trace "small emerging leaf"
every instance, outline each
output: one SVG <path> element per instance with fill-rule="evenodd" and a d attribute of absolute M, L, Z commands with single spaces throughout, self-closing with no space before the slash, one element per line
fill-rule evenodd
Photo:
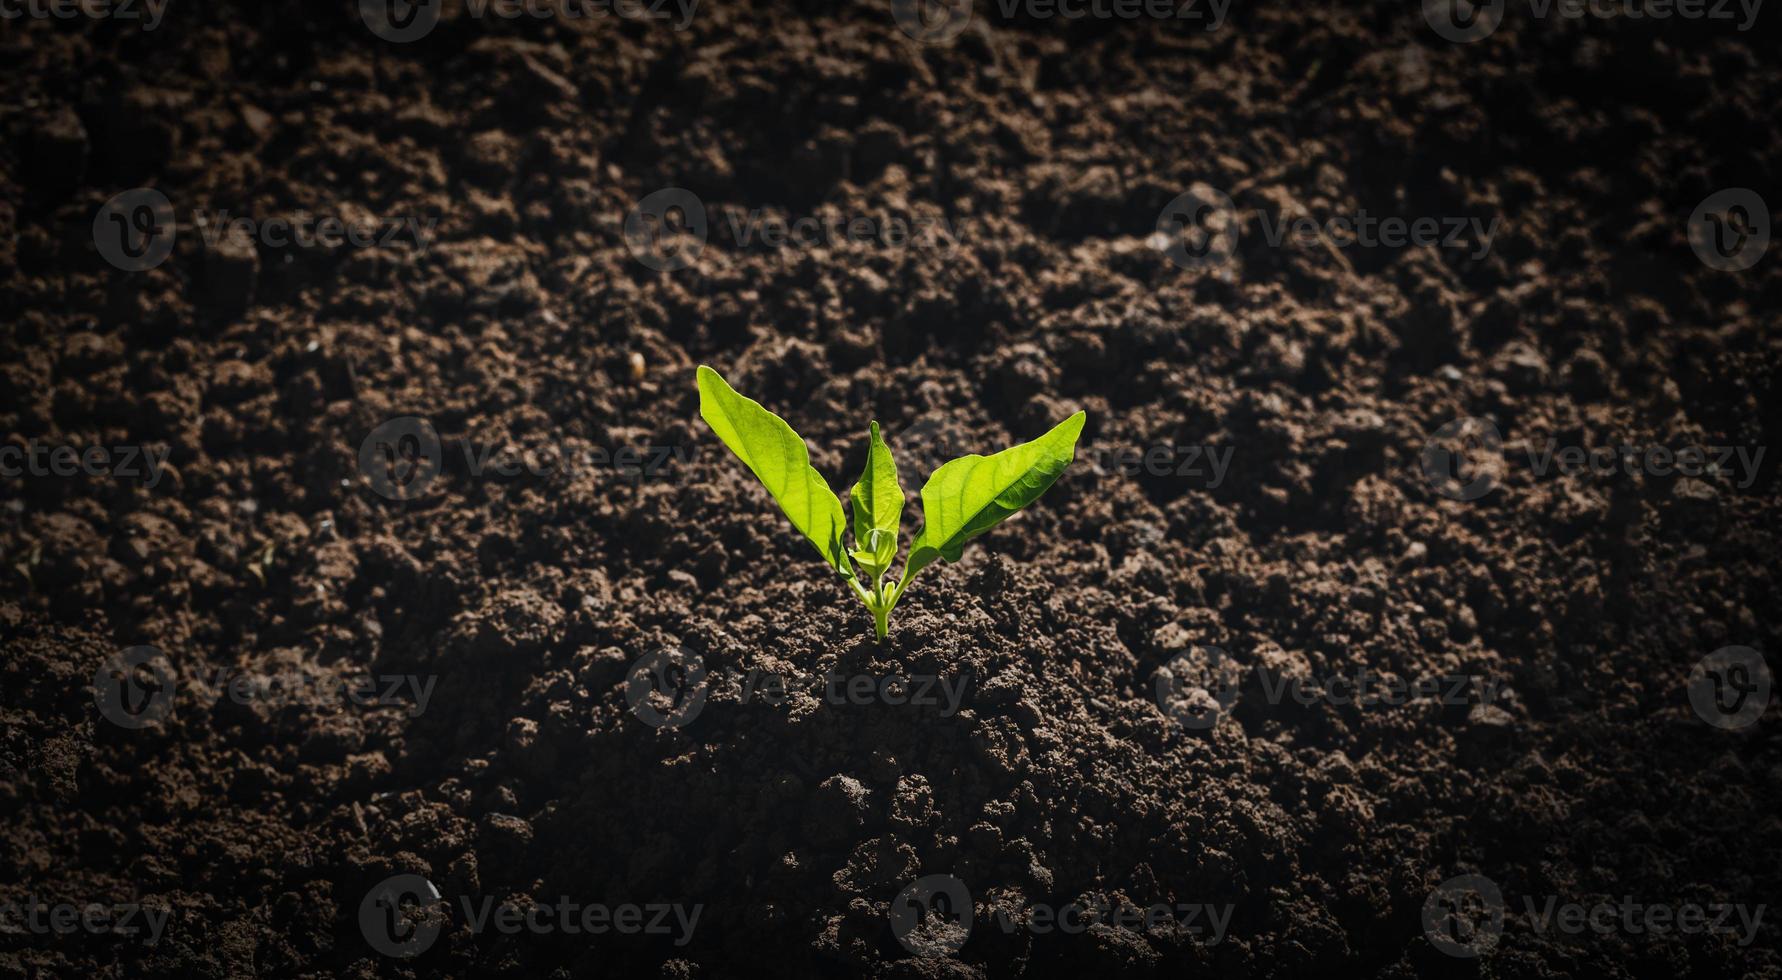
<path fill-rule="evenodd" d="M 855 576 L 841 543 L 845 521 L 840 501 L 809 462 L 809 452 L 802 438 L 783 420 L 754 401 L 734 391 L 716 371 L 702 364 L 697 370 L 701 416 L 725 444 L 745 463 L 772 495 L 792 524 L 812 542 L 825 560 L 847 579 Z"/>
<path fill-rule="evenodd" d="M 876 580 L 888 569 L 896 555 L 902 512 L 906 500 L 898 482 L 897 469 L 889 448 L 882 439 L 878 423 L 873 420 L 869 426 L 869 444 L 866 462 L 860 479 L 851 492 L 855 549 L 852 554 L 868 577 Z"/>
<path fill-rule="evenodd" d="M 931 476 L 919 494 L 926 524 L 913 543 L 901 577 L 899 593 L 920 569 L 941 557 L 950 563 L 960 559 L 964 543 L 989 530 L 1042 495 L 1074 459 L 1075 448 L 1086 418 L 1080 410 L 1039 438 L 989 456 L 969 455 L 943 464 Z"/>

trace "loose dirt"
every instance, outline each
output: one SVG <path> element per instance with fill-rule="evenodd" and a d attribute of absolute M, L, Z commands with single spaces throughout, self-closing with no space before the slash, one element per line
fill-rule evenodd
<path fill-rule="evenodd" d="M 0 125 L 0 431 L 9 445 L 166 447 L 161 478 L 6 476 L 1 525 L 0 901 L 142 903 L 171 911 L 158 944 L 87 932 L 0 935 L 4 976 L 1782 976 L 1776 936 L 1540 932 L 1526 902 L 1765 903 L 1782 894 L 1776 721 L 1720 731 L 1691 710 L 1689 670 L 1717 647 L 1779 648 L 1776 470 L 1766 455 L 1750 477 L 1534 472 L 1526 450 L 1557 446 L 1770 446 L 1779 436 L 1778 257 L 1735 274 L 1699 262 L 1684 233 L 1691 210 L 1719 187 L 1778 188 L 1782 75 L 1754 36 L 1709 23 L 1512 19 L 1482 43 L 1444 42 L 1412 6 L 1234 8 L 1221 28 L 1005 19 L 987 3 L 953 44 L 916 43 L 880 4 L 701 5 L 690 26 L 449 16 L 427 39 L 391 45 L 368 32 L 352 3 L 172 4 L 161 27 L 26 20 L 5 27 Z M 1090 413 L 1083 458 L 1035 507 L 924 574 L 878 645 L 866 614 L 696 417 L 697 362 L 788 418 L 838 492 L 860 472 L 868 418 L 881 420 L 912 495 L 939 460 L 1027 440 L 1078 407 Z M 691 936 L 474 932 L 457 901 L 699 906 Z M 1264 224 L 1359 212 L 1499 221 L 1489 250 L 1267 242 Z M 93 218 L 109 198 L 137 186 L 164 192 L 181 226 L 171 258 L 147 272 L 121 272 L 94 248 Z M 365 897 L 396 873 L 421 874 L 454 906 L 437 940 L 414 960 L 379 955 L 360 921 Z M 1242 229 L 1229 263 L 1185 270 L 1152 246 L 1159 211 L 1198 183 L 1230 195 Z M 1464 873 L 1489 877 L 1510 913 L 1488 957 L 1458 960 L 1430 942 L 1422 917 L 1433 888 Z M 623 222 L 639 197 L 686 187 L 710 209 L 708 240 L 689 268 L 657 272 L 627 246 Z M 134 731 L 106 721 L 91 688 L 108 659 L 137 644 L 162 650 L 179 691 L 162 723 Z M 900 891 L 931 874 L 957 878 L 974 906 L 970 937 L 951 959 L 913 956 L 891 925 Z M 441 438 L 440 474 L 412 501 L 376 493 L 359 461 L 373 430 L 401 416 L 425 417 Z M 1483 497 L 1449 500 L 1423 470 L 1432 432 L 1456 417 L 1490 418 L 1508 461 Z M 637 658 L 677 649 L 707 672 L 696 715 L 679 728 L 649 725 L 626 694 Z M 1366 706 L 1268 693 L 1363 670 L 1404 679 L 1466 674 L 1494 693 Z M 926 239 L 739 244 L 727 214 L 922 221 Z M 403 230 L 386 245 L 279 247 L 200 230 L 224 212 Z M 201 696 L 220 670 L 257 679 L 431 678 L 425 710 L 414 695 Z M 1044 931 L 1021 919 L 1068 904 L 1208 909 L 1194 921 Z M 829 674 L 963 684 L 923 705 L 831 697 Z M 667 458 L 563 465 L 564 455 L 653 447 Z M 1119 451 L 1200 448 L 1133 475 Z M 476 461 L 509 446 L 534 454 L 504 476 Z"/>

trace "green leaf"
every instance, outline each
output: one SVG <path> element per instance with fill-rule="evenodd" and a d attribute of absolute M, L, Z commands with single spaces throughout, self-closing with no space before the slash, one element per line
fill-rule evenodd
<path fill-rule="evenodd" d="M 931 476 L 919 494 L 926 524 L 914 541 L 899 583 L 899 595 L 916 573 L 939 557 L 956 563 L 966 542 L 989 530 L 1042 495 L 1074 459 L 1076 444 L 1086 418 L 1080 410 L 1039 438 L 989 456 L 969 455 L 943 464 Z"/>
<path fill-rule="evenodd" d="M 701 417 L 767 488 L 793 525 L 813 543 L 823 558 L 843 576 L 852 579 L 855 573 L 841 545 L 845 520 L 839 499 L 809 462 L 809 452 L 802 438 L 781 418 L 733 390 L 715 370 L 701 364 L 697 370 Z"/>
<path fill-rule="evenodd" d="M 860 480 L 851 490 L 855 550 L 851 553 L 868 577 L 876 581 L 889 567 L 895 558 L 905 498 L 899 484 L 895 463 L 889 448 L 882 439 L 878 422 L 869 423 L 869 447 L 866 461 Z"/>

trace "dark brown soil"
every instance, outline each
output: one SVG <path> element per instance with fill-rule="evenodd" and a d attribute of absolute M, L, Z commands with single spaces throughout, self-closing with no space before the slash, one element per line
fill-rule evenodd
<path fill-rule="evenodd" d="M 478 20 L 453 15 L 419 43 L 381 42 L 347 2 L 174 3 L 154 33 L 112 22 L 9 21 L 0 27 L 0 434 L 8 445 L 167 447 L 160 483 L 88 476 L 1 477 L 0 902 L 143 903 L 171 910 L 157 945 L 102 934 L 0 934 L 0 976 L 1204 976 L 1782 977 L 1775 909 L 1754 936 L 1540 932 L 1523 901 L 1761 904 L 1782 897 L 1782 725 L 1711 728 L 1690 707 L 1690 668 L 1717 647 L 1782 648 L 1774 453 L 1753 478 L 1531 473 L 1522 445 L 1769 445 L 1782 435 L 1782 259 L 1729 273 L 1698 261 L 1685 235 L 1691 210 L 1717 188 L 1752 187 L 1782 206 L 1782 77 L 1772 33 L 1704 23 L 1511 18 L 1485 42 L 1449 44 L 1411 4 L 1236 6 L 1216 32 L 1132 22 L 1006 21 L 987 0 L 957 42 L 924 46 L 901 33 L 885 4 L 701 4 L 691 26 Z M 1008 446 L 1082 407 L 1092 450 L 1034 508 L 923 575 L 879 646 L 867 615 L 697 418 L 696 363 L 786 416 L 839 493 L 860 470 L 868 418 L 910 441 L 903 483 L 912 496 L 938 455 Z M 637 198 L 675 185 L 716 208 L 944 217 L 961 228 L 958 248 L 743 247 L 716 230 L 693 268 L 658 273 L 633 258 L 622 225 Z M 449 899 L 701 905 L 692 938 L 475 933 L 458 911 L 417 959 L 380 956 L 360 928 L 365 895 L 394 873 L 422 874 Z M 1181 724 L 1155 696 L 1160 668 L 1213 646 L 1270 679 L 1465 673 L 1499 685 L 1490 705 L 1272 703 L 1253 672 L 1211 729 Z M 1298 214 L 1468 215 L 1503 222 L 1490 252 L 1268 244 L 1256 224 Z M 430 248 L 283 248 L 205 239 L 186 222 L 193 210 L 438 219 Z M 224 668 L 252 675 L 434 677 L 426 711 L 328 701 L 206 705 L 186 693 Z M 630 708 L 627 675 L 637 657 L 679 647 L 714 674 L 790 677 L 785 700 L 715 683 L 688 725 L 655 729 Z M 1198 181 L 1227 191 L 1250 218 L 1229 265 L 1183 270 L 1148 244 L 1159 210 Z M 1104 924 L 1069 934 L 1002 927 L 998 917 L 1070 902 L 1228 906 L 1224 941 Z M 183 232 L 166 263 L 132 274 L 101 259 L 91 228 L 108 198 L 146 185 L 174 201 Z M 1462 415 L 1493 419 L 1512 459 L 1492 493 L 1470 502 L 1437 495 L 1420 459 L 1433 430 Z M 437 484 L 411 502 L 376 494 L 359 467 L 360 446 L 383 421 L 428 417 L 450 450 Z M 1477 961 L 1432 946 L 1420 917 L 1433 887 L 1469 872 L 1494 880 L 1510 906 L 1500 943 Z M 133 731 L 105 721 L 91 688 L 109 658 L 142 643 L 164 650 L 182 690 L 165 722 Z M 971 939 L 950 959 L 912 956 L 888 915 L 902 888 L 929 874 L 957 877 L 975 901 Z M 648 476 L 608 466 L 480 476 L 453 449 L 459 440 L 540 452 L 665 445 L 680 455 Z M 964 707 L 831 704 L 816 677 L 828 673 L 963 678 Z M 1122 474 L 1107 451 L 1164 444 L 1230 447 L 1224 479 Z"/>

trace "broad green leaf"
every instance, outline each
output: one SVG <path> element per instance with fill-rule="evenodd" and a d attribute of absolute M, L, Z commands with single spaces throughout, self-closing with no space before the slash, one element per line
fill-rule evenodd
<path fill-rule="evenodd" d="M 814 544 L 828 563 L 847 579 L 855 577 L 841 544 L 845 521 L 840 501 L 809 462 L 809 452 L 802 438 L 781 418 L 733 390 L 715 370 L 701 364 L 697 370 L 701 417 L 767 488 L 794 526 Z"/>
<path fill-rule="evenodd" d="M 912 545 L 899 585 L 899 595 L 916 573 L 939 557 L 951 563 L 959 560 L 965 543 L 989 530 L 1036 499 L 1053 484 L 1073 460 L 1076 444 L 1086 418 L 1081 410 L 1039 438 L 989 456 L 969 455 L 943 464 L 930 477 L 919 494 L 926 523 Z"/>
<path fill-rule="evenodd" d="M 876 580 L 889 568 L 896 555 L 901 518 L 905 498 L 899 484 L 895 463 L 889 448 L 882 439 L 878 422 L 869 423 L 869 444 L 867 458 L 860 480 L 851 490 L 855 550 L 851 554 L 869 578 Z"/>

